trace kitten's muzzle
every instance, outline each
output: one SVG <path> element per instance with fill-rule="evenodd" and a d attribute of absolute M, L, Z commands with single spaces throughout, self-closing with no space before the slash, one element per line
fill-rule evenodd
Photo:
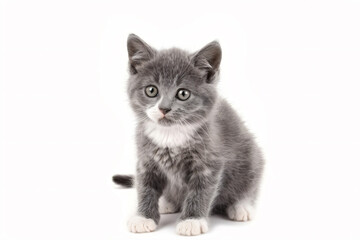
<path fill-rule="evenodd" d="M 171 108 L 159 108 L 160 112 L 165 116 L 167 113 L 171 111 Z"/>

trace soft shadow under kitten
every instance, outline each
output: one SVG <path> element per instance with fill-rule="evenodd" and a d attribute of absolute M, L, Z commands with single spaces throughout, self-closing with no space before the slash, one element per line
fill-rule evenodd
<path fill-rule="evenodd" d="M 137 215 L 131 218 L 128 223 L 129 231 L 138 233 L 155 231 L 161 214 L 181 212 L 176 228 L 177 233 L 181 235 L 197 235 L 208 231 L 207 217 L 214 212 L 221 212 L 227 215 L 229 219 L 237 221 L 247 221 L 252 218 L 263 167 L 263 159 L 261 153 L 252 136 L 238 116 L 228 103 L 218 95 L 216 88 L 222 52 L 219 43 L 214 41 L 193 54 L 176 48 L 158 51 L 151 47 L 136 35 L 130 34 L 127 41 L 130 75 L 128 82 L 128 90 L 131 106 L 135 113 L 138 121 L 136 132 L 137 152 L 138 157 L 136 177 L 116 174 L 113 178 L 116 183 L 128 187 L 135 185 L 138 193 L 138 204 Z"/>

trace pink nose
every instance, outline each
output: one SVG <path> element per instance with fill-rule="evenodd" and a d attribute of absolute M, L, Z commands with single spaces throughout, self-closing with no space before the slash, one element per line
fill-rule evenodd
<path fill-rule="evenodd" d="M 159 109 L 164 116 L 166 114 L 172 109 L 168 108 L 159 108 Z"/>

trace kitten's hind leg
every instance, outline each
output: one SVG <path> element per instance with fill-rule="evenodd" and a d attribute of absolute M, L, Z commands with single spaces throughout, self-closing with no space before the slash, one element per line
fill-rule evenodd
<path fill-rule="evenodd" d="M 175 205 L 175 204 L 169 201 L 163 196 L 161 196 L 159 200 L 159 210 L 160 214 L 168 214 L 178 212 L 179 210 Z"/>
<path fill-rule="evenodd" d="M 253 219 L 255 214 L 255 209 L 251 200 L 247 199 L 241 199 L 243 200 L 239 200 L 233 204 L 229 206 L 226 210 L 226 212 L 228 216 L 231 220 L 238 221 L 249 221 Z"/>

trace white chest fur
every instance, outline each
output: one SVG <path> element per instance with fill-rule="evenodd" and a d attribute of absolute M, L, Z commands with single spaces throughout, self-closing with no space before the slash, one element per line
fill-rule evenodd
<path fill-rule="evenodd" d="M 167 147 L 172 148 L 182 146 L 185 144 L 190 144 L 196 130 L 200 126 L 194 125 L 190 125 L 184 126 L 180 125 L 166 126 L 162 126 L 153 122 L 147 122 L 145 125 L 145 133 L 154 143 L 163 148 Z"/>

